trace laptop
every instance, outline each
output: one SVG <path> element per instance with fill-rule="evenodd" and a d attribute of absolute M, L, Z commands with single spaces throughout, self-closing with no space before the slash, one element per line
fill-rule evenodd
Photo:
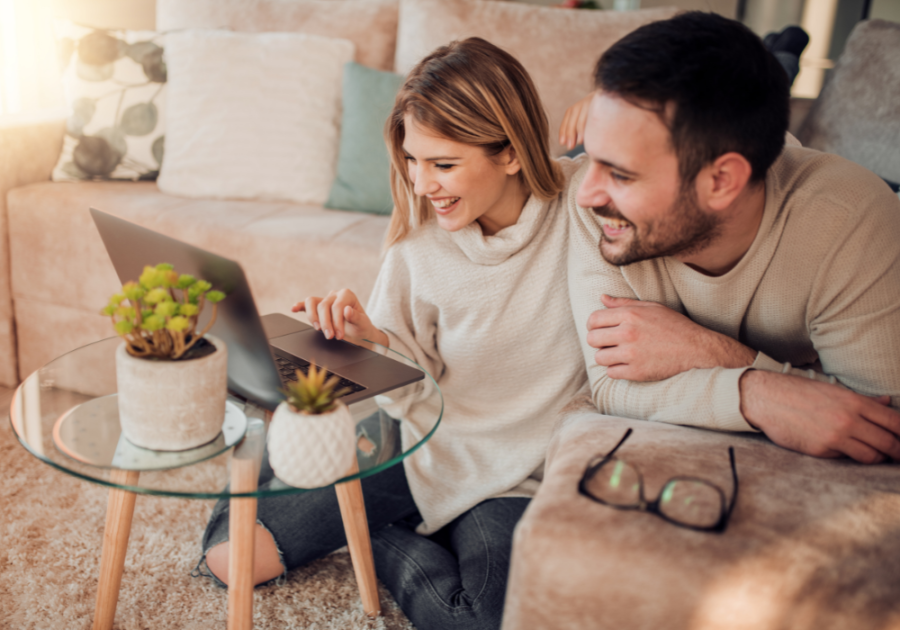
<path fill-rule="evenodd" d="M 232 393 L 272 411 L 284 398 L 282 391 L 288 381 L 295 380 L 297 368 L 306 373 L 311 361 L 340 378 L 338 389 L 346 387 L 351 390 L 342 399 L 347 405 L 423 379 L 424 372 L 383 355 L 342 340 L 329 339 L 309 325 L 279 313 L 260 317 L 241 266 L 236 262 L 92 208 L 90 212 L 121 282 L 137 280 L 146 265 L 170 262 L 179 273 L 186 273 L 207 281 L 228 295 L 218 306 L 217 319 L 209 332 L 226 342 L 228 351 L 228 386 Z M 198 327 L 202 331 L 211 316 L 211 308 L 204 308 Z"/>

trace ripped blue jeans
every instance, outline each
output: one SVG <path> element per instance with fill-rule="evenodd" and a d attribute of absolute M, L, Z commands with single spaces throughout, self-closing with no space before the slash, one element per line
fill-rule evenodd
<path fill-rule="evenodd" d="M 525 498 L 497 498 L 480 503 L 431 536 L 421 536 L 414 531 L 421 519 L 408 486 L 403 465 L 399 464 L 364 479 L 362 484 L 377 576 L 383 581 L 402 609 L 418 630 L 475 630 L 500 629 L 511 552 L 513 531 L 529 501 Z M 257 519 L 273 536 L 286 571 L 304 565 L 347 544 L 335 491 L 328 488 L 304 493 L 263 498 L 258 501 Z M 215 507 L 202 540 L 203 559 L 210 548 L 228 539 L 228 500 L 220 500 Z M 266 457 L 261 468 L 260 487 L 271 482 L 274 475 Z M 195 573 L 216 578 L 201 570 L 202 558 Z"/>

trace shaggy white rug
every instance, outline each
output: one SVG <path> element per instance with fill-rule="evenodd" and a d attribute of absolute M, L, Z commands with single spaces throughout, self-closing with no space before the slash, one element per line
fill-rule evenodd
<path fill-rule="evenodd" d="M 9 630 L 88 630 L 92 623 L 108 491 L 55 470 L 34 458 L 18 443 L 7 418 L 12 391 L 0 388 L 0 557 L 0 629 Z M 194 579 L 189 576 L 199 557 L 201 535 L 214 502 L 138 495 L 115 622 L 115 630 L 162 630 L 190 628 L 226 628 L 228 593 L 204 578 Z M 254 622 L 255 629 L 376 630 L 414 630 L 383 585 L 379 585 L 383 616 L 372 620 L 363 612 L 348 553 L 338 552 L 289 574 L 285 583 L 255 589 Z"/>

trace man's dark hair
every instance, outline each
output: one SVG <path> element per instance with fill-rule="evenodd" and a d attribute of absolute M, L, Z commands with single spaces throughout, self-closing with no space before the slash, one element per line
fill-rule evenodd
<path fill-rule="evenodd" d="M 763 181 L 767 171 L 782 150 L 789 121 L 789 86 L 785 71 L 754 33 L 738 22 L 710 13 L 686 12 L 671 19 L 650 23 L 625 36 L 603 54 L 595 68 L 595 86 L 605 92 L 617 95 L 637 106 L 657 112 L 670 131 L 673 147 L 679 162 L 679 172 L 684 185 L 692 183 L 701 169 L 725 153 L 736 152 L 744 156 L 752 166 L 751 182 Z"/>

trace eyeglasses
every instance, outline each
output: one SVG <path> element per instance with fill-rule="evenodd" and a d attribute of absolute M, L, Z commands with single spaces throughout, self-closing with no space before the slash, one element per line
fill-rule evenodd
<path fill-rule="evenodd" d="M 648 511 L 676 525 L 700 531 L 724 532 L 734 507 L 738 490 L 738 483 L 733 446 L 728 449 L 733 479 L 732 499 L 726 508 L 725 494 L 717 485 L 699 478 L 678 475 L 668 480 L 655 501 L 647 501 L 644 495 L 644 485 L 640 472 L 630 464 L 613 456 L 633 431 L 629 428 L 615 447 L 607 455 L 593 458 L 588 464 L 579 485 L 579 491 L 590 499 L 617 509 Z"/>

